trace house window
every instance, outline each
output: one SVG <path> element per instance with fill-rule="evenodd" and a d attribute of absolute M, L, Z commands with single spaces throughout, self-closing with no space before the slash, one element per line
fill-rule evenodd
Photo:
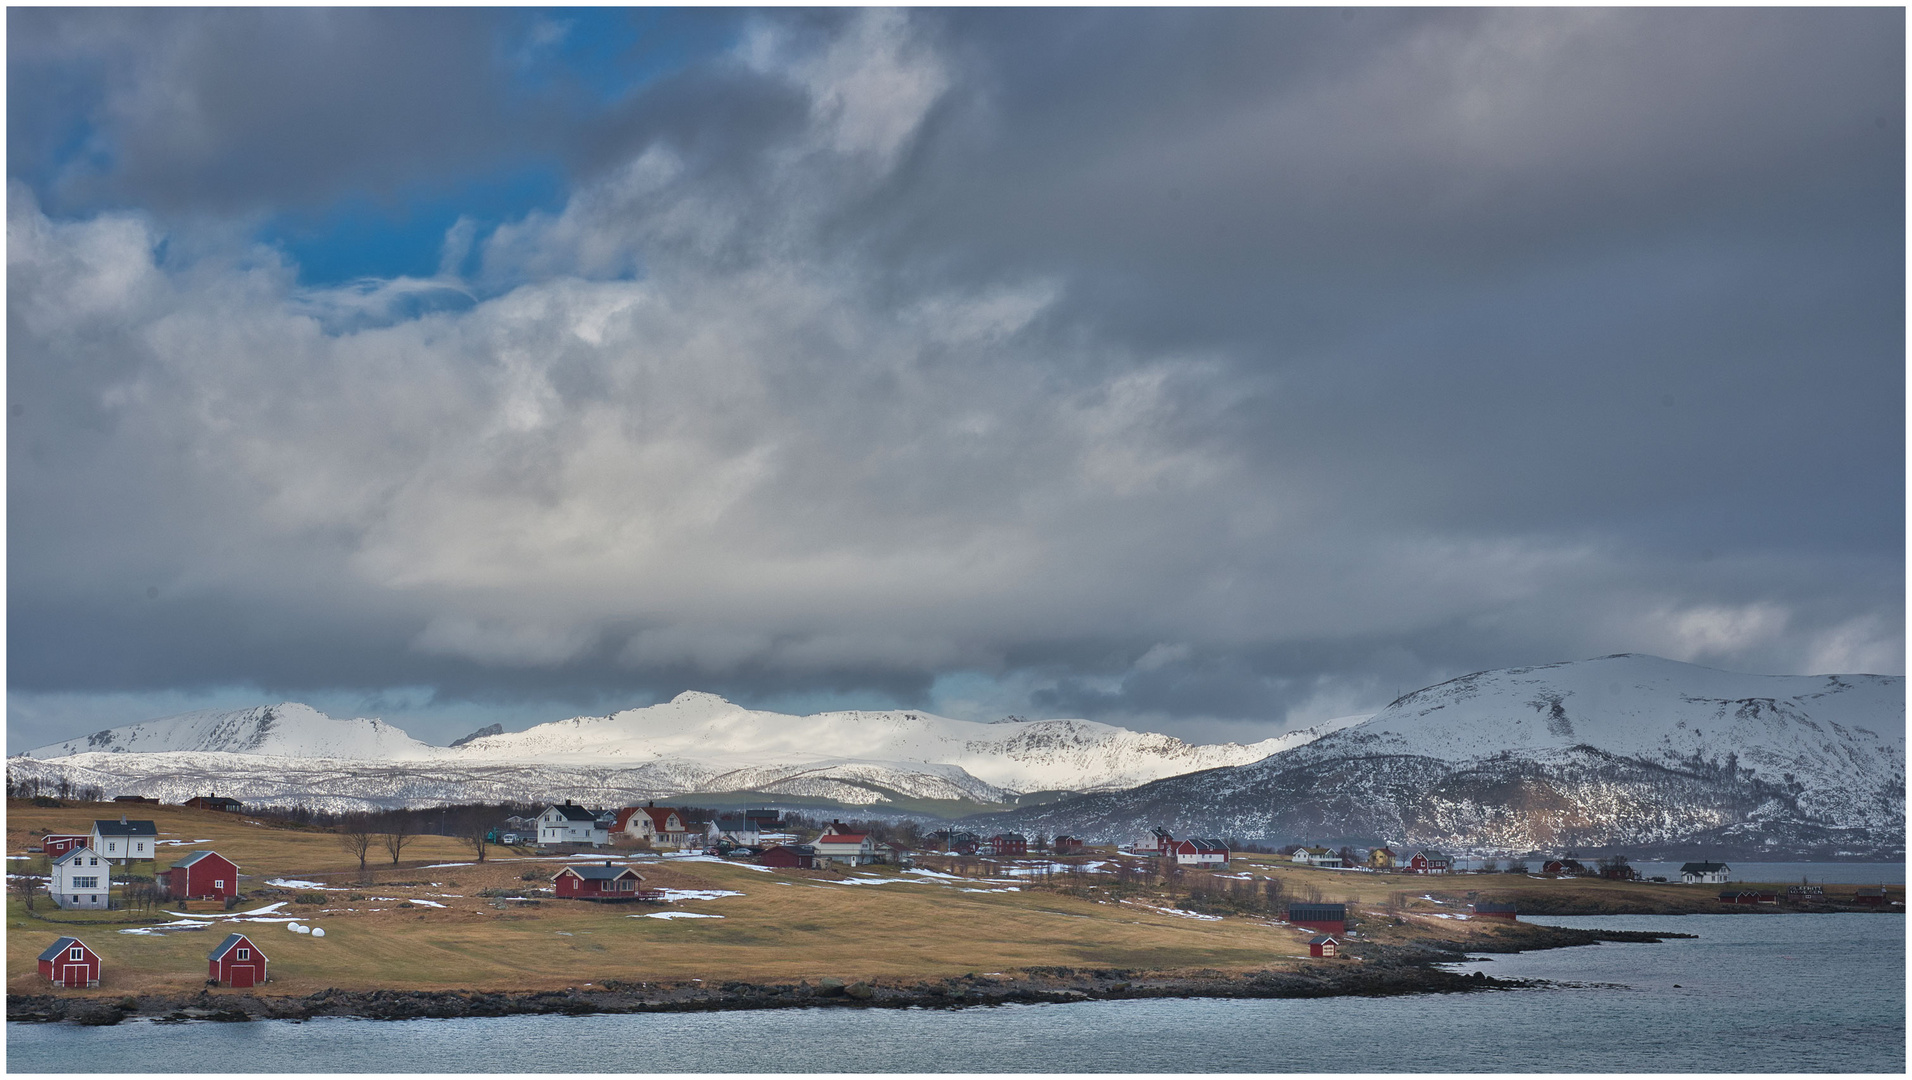
<path fill-rule="evenodd" d="M 76 961 L 84 960 L 84 950 L 80 947 L 73 947 L 70 951 L 70 959 Z"/>
<path fill-rule="evenodd" d="M 115 852 L 117 849 L 117 842 L 108 842 L 107 848 L 109 852 Z"/>
<path fill-rule="evenodd" d="M 98 861 L 97 857 L 89 857 L 88 864 L 96 866 L 98 865 Z"/>
<path fill-rule="evenodd" d="M 237 948 L 235 951 L 235 959 L 239 961 L 246 961 L 250 959 L 250 950 L 245 948 Z"/>
<path fill-rule="evenodd" d="M 224 889 L 224 879 L 215 879 L 213 884 L 216 889 Z"/>
<path fill-rule="evenodd" d="M 88 877 L 74 877 L 72 887 L 83 889 L 92 889 L 98 887 L 98 878 L 90 876 Z"/>

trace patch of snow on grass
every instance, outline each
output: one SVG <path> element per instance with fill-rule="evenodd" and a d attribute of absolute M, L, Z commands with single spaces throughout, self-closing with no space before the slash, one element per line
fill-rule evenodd
<path fill-rule="evenodd" d="M 688 890 L 664 888 L 657 891 L 665 902 L 676 902 L 682 900 L 707 900 L 730 896 L 741 896 L 746 894 L 731 890 Z"/>
<path fill-rule="evenodd" d="M 672 919 L 687 918 L 723 918 L 723 916 L 705 913 L 673 911 L 626 916 L 634 918 Z"/>
<path fill-rule="evenodd" d="M 425 906 L 435 908 L 445 908 L 448 906 L 434 901 L 422 899 L 410 899 L 409 902 L 416 905 Z"/>
<path fill-rule="evenodd" d="M 278 887 L 310 889 L 329 891 L 350 891 L 349 887 L 329 887 L 320 883 L 295 879 L 278 878 L 267 881 L 265 885 Z"/>

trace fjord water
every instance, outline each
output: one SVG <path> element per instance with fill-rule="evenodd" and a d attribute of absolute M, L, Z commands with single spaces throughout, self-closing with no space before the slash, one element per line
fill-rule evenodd
<path fill-rule="evenodd" d="M 173 1061 L 190 1071 L 278 1072 L 1308 1072 L 1903 1072 L 1906 1066 L 1905 921 L 1897 915 L 1746 915 L 1536 918 L 1552 924 L 1692 933 L 1699 938 L 1651 944 L 1607 944 L 1494 958 L 1458 969 L 1576 984 L 1553 988 L 1371 999 L 1254 1000 L 1164 999 L 943 1010 L 810 1009 L 622 1016 L 528 1016 L 458 1020 L 125 1024 L 113 1027 L 8 1024 L 9 1072 L 152 1072 Z"/>

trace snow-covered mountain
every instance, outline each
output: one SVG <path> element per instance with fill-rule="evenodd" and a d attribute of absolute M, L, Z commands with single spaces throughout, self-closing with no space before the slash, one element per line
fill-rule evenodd
<path fill-rule="evenodd" d="M 1617 655 L 1587 661 L 1477 673 L 1409 694 L 1369 720 L 1249 765 L 1202 772 L 1012 813 L 1007 820 L 1026 829 L 1072 830 L 1121 839 L 1159 823 L 1181 834 L 1213 833 L 1266 842 L 1334 841 L 1452 845 L 1507 850 L 1698 845 L 1769 851 L 1887 853 L 1903 849 L 1905 836 L 1905 679 L 1865 675 L 1792 677 L 1735 674 L 1643 655 Z"/>
<path fill-rule="evenodd" d="M 427 745 L 376 719 L 338 720 L 297 704 L 169 717 L 32 749 L 9 761 L 10 774 L 166 798 L 203 794 L 210 786 L 243 801 L 303 802 L 316 807 L 415 805 L 480 798 L 652 798 L 735 791 L 816 798 L 852 805 L 921 800 L 1003 803 L 1028 792 L 1116 790 L 1179 773 L 1253 761 L 1364 718 L 1352 717 L 1251 744 L 1192 745 L 1171 737 L 1081 720 L 969 722 L 918 712 L 836 712 L 800 717 L 746 709 L 713 695 L 691 692 L 660 705 L 539 725 L 521 732 L 485 729 L 444 748 Z"/>

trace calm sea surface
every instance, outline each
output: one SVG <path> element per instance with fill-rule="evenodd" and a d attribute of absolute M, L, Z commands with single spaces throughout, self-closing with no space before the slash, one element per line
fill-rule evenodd
<path fill-rule="evenodd" d="M 9 1072 L 149 1072 L 175 1061 L 194 1071 L 299 1072 L 1530 1072 L 1534 1071 L 1903 1072 L 1906 1066 L 1905 920 L 1891 915 L 1702 915 L 1678 917 L 1556 917 L 1534 921 L 1618 929 L 1662 929 L 1698 934 L 1698 939 L 1651 944 L 1608 944 L 1503 957 L 1457 968 L 1579 984 L 1560 988 L 1383 999 L 1122 1001 L 944 1010 L 804 1010 L 628 1016 L 538 1017 L 384 1022 L 340 1019 L 232 1024 L 6 1025 Z"/>

